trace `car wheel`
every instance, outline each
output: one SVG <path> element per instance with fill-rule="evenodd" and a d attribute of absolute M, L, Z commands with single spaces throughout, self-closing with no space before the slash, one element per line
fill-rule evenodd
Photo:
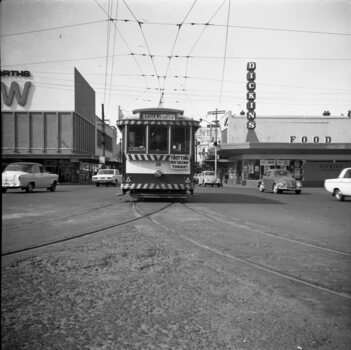
<path fill-rule="evenodd" d="M 54 192 L 56 189 L 57 183 L 55 180 L 54 183 L 50 186 L 52 187 L 47 188 L 52 192 Z"/>
<path fill-rule="evenodd" d="M 276 194 L 280 194 L 281 192 L 281 190 L 279 190 L 277 185 L 275 183 L 273 186 L 273 192 Z"/>
<path fill-rule="evenodd" d="M 335 196 L 339 201 L 343 201 L 344 199 L 344 197 L 339 189 L 336 189 L 335 192 Z"/>
<path fill-rule="evenodd" d="M 2 188 L 2 193 L 6 193 L 7 189 L 8 188 Z"/>
<path fill-rule="evenodd" d="M 58 182 L 54 181 L 51 186 L 47 188 L 48 191 L 55 192 L 57 183 Z"/>
<path fill-rule="evenodd" d="M 301 192 L 301 190 L 295 190 L 296 195 L 297 194 L 300 194 Z"/>
<path fill-rule="evenodd" d="M 100 184 L 98 183 L 96 183 L 96 187 L 99 187 Z"/>
<path fill-rule="evenodd" d="M 30 182 L 25 189 L 27 193 L 32 192 L 33 192 L 34 188 L 34 183 Z"/>
<path fill-rule="evenodd" d="M 264 192 L 265 189 L 263 183 L 260 183 L 259 186 L 259 190 L 260 192 Z"/>

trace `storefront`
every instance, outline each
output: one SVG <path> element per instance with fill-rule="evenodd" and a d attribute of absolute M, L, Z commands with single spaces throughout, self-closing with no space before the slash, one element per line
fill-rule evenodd
<path fill-rule="evenodd" d="M 228 173 L 229 181 L 233 183 L 256 183 L 267 169 L 277 168 L 290 170 L 295 177 L 303 182 L 304 186 L 322 186 L 326 178 L 336 177 L 342 168 L 351 166 L 351 118 L 345 117 L 257 117 L 255 129 L 247 129 L 247 117 L 226 115 L 224 119 L 222 128 L 223 140 L 228 140 L 220 144 L 218 151 L 219 157 L 228 159 L 224 171 Z"/>
<path fill-rule="evenodd" d="M 27 161 L 38 162 L 44 165 L 48 171 L 58 174 L 60 182 L 88 182 L 93 174 L 101 164 L 101 156 L 104 155 L 103 162 L 112 167 L 118 166 L 115 156 L 116 142 L 116 128 L 101 124 L 101 120 L 95 116 L 95 92 L 80 73 L 75 68 L 71 75 L 73 90 L 50 90 L 47 86 L 43 87 L 36 79 L 36 75 L 27 70 L 15 71 L 1 71 L 2 116 L 1 120 L 2 156 L 2 169 L 9 163 L 17 161 Z M 103 140 L 100 138 L 103 133 Z"/>

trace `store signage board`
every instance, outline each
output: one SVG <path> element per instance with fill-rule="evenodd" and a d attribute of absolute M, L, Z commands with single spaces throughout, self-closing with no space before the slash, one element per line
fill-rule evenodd
<path fill-rule="evenodd" d="M 248 62 L 247 65 L 247 91 L 247 117 L 248 121 L 247 123 L 247 127 L 250 131 L 256 128 L 256 113 L 255 111 L 256 105 L 255 101 L 256 97 L 255 88 L 256 90 L 256 82 L 255 84 L 256 74 L 255 72 L 256 68 L 256 63 L 254 62 Z"/>
<path fill-rule="evenodd" d="M 16 81 L 12 81 L 9 89 L 3 81 L 1 83 L 1 92 L 3 103 L 7 106 L 12 106 L 15 97 L 17 103 L 21 106 L 25 106 L 27 102 L 29 94 L 29 91 L 32 85 L 31 81 L 26 81 L 23 88 L 22 93 L 19 83 Z M 1 73 L 1 78 L 27 78 L 31 76 L 30 71 L 5 70 L 1 70 L 0 75 Z"/>

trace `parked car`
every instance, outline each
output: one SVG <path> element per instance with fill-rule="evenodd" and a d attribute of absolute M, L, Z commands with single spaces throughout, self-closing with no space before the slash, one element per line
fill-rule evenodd
<path fill-rule="evenodd" d="M 96 185 L 98 188 L 101 184 L 105 184 L 106 186 L 110 185 L 117 186 L 117 184 L 121 182 L 121 176 L 119 172 L 119 170 L 113 169 L 100 169 L 96 175 L 92 176 L 92 180 Z"/>
<path fill-rule="evenodd" d="M 204 171 L 198 176 L 199 182 L 199 186 L 208 186 L 206 185 L 216 186 L 220 187 L 222 185 L 221 181 L 216 175 L 214 171 Z"/>
<path fill-rule="evenodd" d="M 338 178 L 331 179 L 327 179 L 324 181 L 324 185 L 325 189 L 338 199 L 338 200 L 343 201 L 345 197 L 351 196 L 351 168 L 344 168 L 340 173 L 338 177 Z"/>
<path fill-rule="evenodd" d="M 289 171 L 281 169 L 272 169 L 265 172 L 261 180 L 259 181 L 258 186 L 259 190 L 262 192 L 266 190 L 272 190 L 275 194 L 281 193 L 284 191 L 293 191 L 297 194 L 300 194 L 302 190 L 302 186 L 301 182 L 294 179 L 292 175 Z"/>
<path fill-rule="evenodd" d="M 2 193 L 4 193 L 9 189 L 19 189 L 24 190 L 27 192 L 31 192 L 35 189 L 41 188 L 45 188 L 51 191 L 55 191 L 58 183 L 58 175 L 52 173 L 46 172 L 42 164 L 29 162 L 18 162 L 9 164 L 5 169 L 2 174 Z"/>

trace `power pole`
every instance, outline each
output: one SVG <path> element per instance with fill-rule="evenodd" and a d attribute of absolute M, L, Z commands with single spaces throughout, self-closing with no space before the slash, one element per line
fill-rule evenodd
<path fill-rule="evenodd" d="M 105 123 L 104 108 L 104 104 L 102 104 L 102 155 L 105 159 L 105 140 L 106 136 L 105 127 Z"/>
<path fill-rule="evenodd" d="M 215 148 L 215 173 L 217 177 L 217 136 L 218 120 L 217 118 L 218 114 L 224 114 L 225 112 L 225 110 L 220 110 L 220 112 L 217 108 L 215 111 L 212 111 L 208 112 L 208 114 L 215 115 L 215 140 L 214 144 Z"/>

